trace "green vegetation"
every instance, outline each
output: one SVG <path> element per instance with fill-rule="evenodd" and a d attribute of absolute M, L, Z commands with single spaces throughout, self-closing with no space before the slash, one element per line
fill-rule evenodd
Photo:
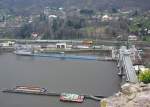
<path fill-rule="evenodd" d="M 145 36 L 144 38 L 143 36 L 143 41 L 145 41 L 150 42 L 150 36 Z"/>
<path fill-rule="evenodd" d="M 82 39 L 86 38 L 95 39 L 111 39 L 120 38 L 117 40 L 127 40 L 128 35 L 135 35 L 139 38 L 144 41 L 150 41 L 150 12 L 146 10 L 145 12 L 140 9 L 135 8 L 124 10 L 121 5 L 122 3 L 117 0 L 94 0 L 95 1 L 89 0 L 79 0 L 75 1 L 71 0 L 67 1 L 63 0 L 59 2 L 55 0 L 50 0 L 54 2 L 50 2 L 49 0 L 43 2 L 42 0 L 38 0 L 35 3 L 34 0 L 16 0 L 13 3 L 12 0 L 3 0 L 0 3 L 0 29 L 1 33 L 0 38 L 13 38 L 46 39 Z M 144 9 L 147 5 L 149 7 L 148 3 L 139 0 L 139 2 L 134 2 L 132 5 L 137 6 L 137 4 L 144 4 Z M 37 38 L 30 37 L 33 32 L 38 34 Z M 57 17 L 50 17 L 50 15 L 54 15 Z M 116 4 L 113 6 L 111 1 Z M 129 0 L 126 1 L 127 5 L 128 3 Z M 131 5 L 130 1 L 129 4 Z"/>
<path fill-rule="evenodd" d="M 142 82 L 146 83 L 150 83 L 150 70 L 146 70 L 146 71 L 140 73 L 139 76 L 139 80 Z"/>
<path fill-rule="evenodd" d="M 89 15 L 93 15 L 94 13 L 94 11 L 92 10 L 87 9 L 84 9 L 80 10 L 81 15 L 82 14 Z"/>
<path fill-rule="evenodd" d="M 141 36 L 145 36 L 148 35 L 148 31 L 146 30 L 150 29 L 150 19 L 147 17 L 139 16 L 132 19 L 134 20 L 130 23 L 129 30 L 131 33 L 137 33 L 135 34 L 141 33 Z"/>

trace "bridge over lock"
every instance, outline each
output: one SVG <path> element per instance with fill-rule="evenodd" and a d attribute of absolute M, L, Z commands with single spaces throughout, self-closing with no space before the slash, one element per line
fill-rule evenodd
<path fill-rule="evenodd" d="M 118 64 L 119 70 L 119 72 L 120 70 L 119 75 L 124 76 L 126 77 L 126 81 L 133 83 L 137 83 L 138 81 L 135 69 L 134 69 L 132 60 L 131 59 L 130 54 L 131 54 L 129 50 L 124 46 L 122 46 L 119 51 Z"/>

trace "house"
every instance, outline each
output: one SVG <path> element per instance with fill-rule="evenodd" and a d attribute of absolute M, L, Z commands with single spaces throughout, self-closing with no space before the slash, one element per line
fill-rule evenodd
<path fill-rule="evenodd" d="M 6 42 L 0 43 L 0 46 L 5 47 L 13 46 L 15 43 L 16 42 L 8 41 Z"/>
<path fill-rule="evenodd" d="M 137 40 L 137 36 L 135 35 L 129 35 L 128 38 L 129 41 L 136 41 Z"/>
<path fill-rule="evenodd" d="M 102 16 L 102 21 L 107 21 L 112 20 L 112 17 L 108 16 L 109 15 L 106 15 Z"/>
<path fill-rule="evenodd" d="M 38 34 L 34 32 L 30 35 L 34 38 L 35 38 L 39 35 Z"/>
<path fill-rule="evenodd" d="M 61 49 L 66 49 L 67 48 L 67 44 L 65 43 L 56 43 L 56 48 Z"/>
<path fill-rule="evenodd" d="M 49 15 L 49 18 L 54 18 L 54 19 L 58 17 L 55 15 Z"/>

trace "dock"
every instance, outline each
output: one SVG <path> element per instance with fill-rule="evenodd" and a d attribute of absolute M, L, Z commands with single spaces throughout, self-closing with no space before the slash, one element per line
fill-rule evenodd
<path fill-rule="evenodd" d="M 6 93 L 11 93 L 20 94 L 33 95 L 46 96 L 54 96 L 58 97 L 62 94 L 61 93 L 51 92 L 32 92 L 22 91 L 18 91 L 11 89 L 4 89 L 6 90 L 2 90 L 1 92 Z M 96 100 L 94 101 L 99 101 L 103 98 L 106 98 L 103 96 L 96 96 L 90 95 L 80 94 L 82 95 L 87 99 Z"/>

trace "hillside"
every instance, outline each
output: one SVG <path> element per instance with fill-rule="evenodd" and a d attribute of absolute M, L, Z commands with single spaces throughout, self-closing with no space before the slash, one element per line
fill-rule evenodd
<path fill-rule="evenodd" d="M 89 7 L 94 9 L 107 10 L 114 8 L 120 9 L 135 8 L 146 9 L 150 9 L 150 0 L 1 0 L 0 3 L 0 8 L 4 8 L 12 10 L 13 12 L 17 12 L 28 11 L 29 13 L 29 10 L 40 11 L 41 9 L 42 8 L 48 6 L 63 7 L 67 8 L 72 7 L 85 8 L 89 8 Z"/>

